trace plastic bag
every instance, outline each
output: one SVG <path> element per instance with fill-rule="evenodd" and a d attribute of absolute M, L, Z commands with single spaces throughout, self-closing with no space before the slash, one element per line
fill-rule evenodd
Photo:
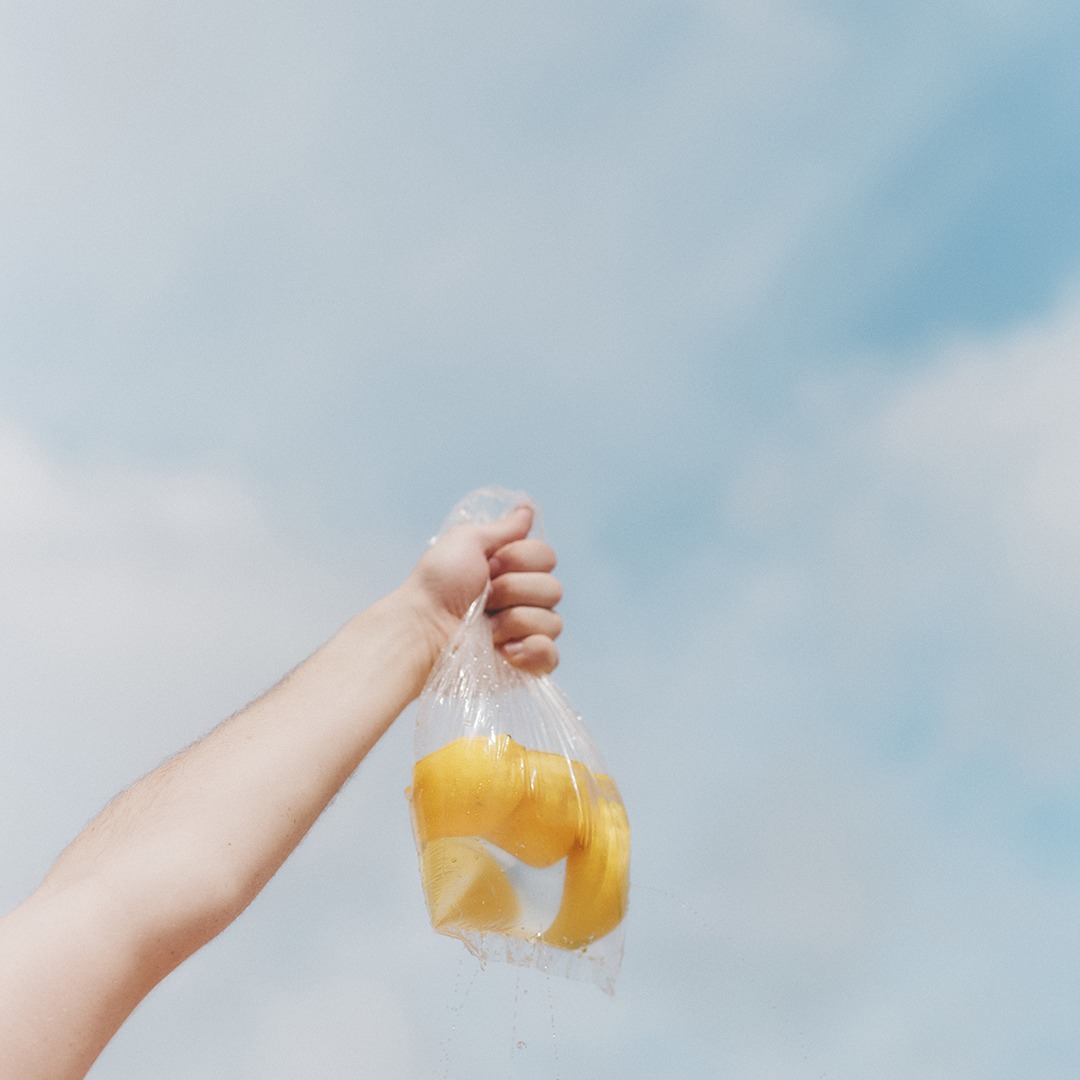
<path fill-rule="evenodd" d="M 495 650 L 485 606 L 487 592 L 477 598 L 431 672 L 417 705 L 414 778 L 408 792 L 425 896 L 434 929 L 461 939 L 480 960 L 497 959 L 593 981 L 611 994 L 622 956 L 629 883 L 629 825 L 622 799 L 575 710 L 552 679 L 519 671 Z M 439 534 L 458 524 L 495 521 L 518 504 L 532 501 L 522 494 L 490 488 L 471 493 L 454 508 Z"/>

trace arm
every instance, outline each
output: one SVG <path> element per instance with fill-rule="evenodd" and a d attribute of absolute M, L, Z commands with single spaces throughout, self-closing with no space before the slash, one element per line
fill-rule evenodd
<path fill-rule="evenodd" d="M 267 694 L 116 798 L 62 854 L 36 893 L 0 922 L 0 1074 L 13 1080 L 74 1080 L 84 1075 L 117 1028 L 157 982 L 230 923 L 261 890 L 384 731 L 420 690 L 435 659 L 472 599 L 492 580 L 489 602 L 495 639 L 512 662 L 528 670 L 550 671 L 556 664 L 559 586 L 550 575 L 555 557 L 543 542 L 525 539 L 532 514 L 521 508 L 495 524 L 455 528 L 432 547 L 400 588 L 358 616 Z"/>

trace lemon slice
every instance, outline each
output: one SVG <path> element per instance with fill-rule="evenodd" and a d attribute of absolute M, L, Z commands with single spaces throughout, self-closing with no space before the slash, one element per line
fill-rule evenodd
<path fill-rule="evenodd" d="M 504 822 L 483 835 L 492 843 L 529 866 L 543 869 L 568 856 L 584 826 L 589 811 L 590 793 L 589 772 L 582 764 L 553 753 L 524 750 L 524 787 L 522 796 Z"/>
<path fill-rule="evenodd" d="M 442 837 L 456 836 L 460 837 L 483 836 L 505 823 L 524 793 L 523 748 L 505 734 L 492 738 L 466 737 L 455 740 L 423 758 L 415 764 L 410 795 L 418 838 L 421 843 Z"/>
<path fill-rule="evenodd" d="M 426 842 L 421 853 L 421 870 L 426 898 L 433 928 L 444 932 L 461 931 L 488 931 L 505 932 L 512 928 L 519 917 L 519 903 L 513 888 L 505 873 L 479 839 L 443 837 Z"/>
<path fill-rule="evenodd" d="M 587 831 L 567 857 L 565 879 L 562 901 L 555 919 L 543 936 L 544 942 L 568 950 L 583 948 L 607 934 L 620 923 L 627 909 L 629 886 L 630 832 L 626 811 L 610 778 L 597 776 L 615 797 L 601 797 L 593 807 Z"/>

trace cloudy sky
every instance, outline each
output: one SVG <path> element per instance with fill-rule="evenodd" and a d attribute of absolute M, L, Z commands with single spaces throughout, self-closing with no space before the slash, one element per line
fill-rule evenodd
<path fill-rule="evenodd" d="M 291 861 L 239 922 L 156 991 L 95 1066 L 94 1080 L 541 1078 L 1075 1078 L 1080 1067 L 1080 131 L 1080 13 L 1066 2 L 856 4 L 788 0 L 434 5 L 418 1 L 0 1 L 0 907 L 13 906 L 108 797 L 252 697 L 403 575 L 459 495 L 488 482 L 529 490 L 541 506 L 566 590 L 560 683 L 579 708 L 622 788 L 635 834 L 631 909 L 617 993 L 476 961 L 426 924 L 404 795 L 412 757 L 411 715 L 402 717 Z"/>

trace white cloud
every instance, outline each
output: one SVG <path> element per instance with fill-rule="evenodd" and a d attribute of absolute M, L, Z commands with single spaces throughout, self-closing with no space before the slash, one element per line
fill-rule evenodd
<path fill-rule="evenodd" d="M 1080 731 L 1073 720 L 1079 703 L 1074 677 L 1080 653 L 1080 459 L 1080 364 L 1080 309 L 1073 293 L 1040 323 L 1018 328 L 999 340 L 971 341 L 945 348 L 922 374 L 910 380 L 890 405 L 863 430 L 864 444 L 881 468 L 879 479 L 898 496 L 891 511 L 906 504 L 919 519 L 923 534 L 912 541 L 911 562 L 936 563 L 937 611 L 953 635 L 967 638 L 967 648 L 956 650 L 957 680 L 949 709 L 956 736 L 969 748 L 995 746 L 1032 777 L 1068 779 L 1080 769 Z M 892 563 L 901 573 L 905 551 L 894 551 Z M 928 619 L 933 613 L 932 595 L 922 599 Z"/>
<path fill-rule="evenodd" d="M 1074 681 L 1080 654 L 1080 430 L 1074 418 L 1080 414 L 1080 310 L 1073 292 L 1042 319 L 1000 335 L 940 344 L 901 367 L 896 360 L 806 381 L 782 429 L 764 431 L 725 495 L 724 518 L 743 540 L 743 553 L 733 566 L 707 561 L 693 571 L 726 598 L 731 617 L 714 639 L 720 655 L 759 657 L 733 673 L 734 686 L 743 686 L 765 656 L 783 673 L 778 688 L 749 685 L 748 698 L 802 702 L 803 713 L 828 728 L 831 714 L 857 703 L 867 712 L 863 737 L 885 739 L 881 724 L 906 723 L 926 754 L 999 755 L 1018 781 L 1070 783 L 1080 766 L 1080 731 L 1073 719 L 1080 700 Z"/>
<path fill-rule="evenodd" d="M 108 797 L 264 689 L 338 627 L 368 596 L 358 575 L 332 563 L 321 569 L 226 476 L 209 474 L 156 474 L 147 470 L 64 468 L 17 428 L 0 428 L 0 705 L 5 762 L 13 770 L 0 789 L 12 850 L 5 861 L 4 897 L 31 887 L 19 856 L 26 856 L 38 871 Z"/>
<path fill-rule="evenodd" d="M 1014 586 L 1035 592 L 1043 603 L 1075 609 L 1080 595 L 1080 366 L 1080 303 L 1072 296 L 1044 322 L 1016 329 L 1000 340 L 965 342 L 946 349 L 926 375 L 914 381 L 884 415 L 879 439 L 882 450 L 930 486 L 944 513 L 971 525 L 1000 544 Z"/>

